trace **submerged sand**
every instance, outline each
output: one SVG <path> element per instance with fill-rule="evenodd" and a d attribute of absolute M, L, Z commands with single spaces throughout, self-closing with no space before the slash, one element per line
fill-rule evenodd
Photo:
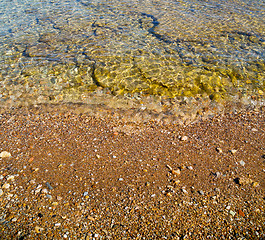
<path fill-rule="evenodd" d="M 228 113 L 196 122 L 187 126 L 170 123 L 162 124 L 152 121 L 145 123 L 136 123 L 113 116 L 97 117 L 87 113 L 77 113 L 71 109 L 67 111 L 40 106 L 29 108 L 24 107 L 2 112 L 0 131 L 0 152 L 7 151 L 11 156 L 3 154 L 0 163 L 0 239 L 221 239 L 265 239 L 265 109 L 252 110 L 235 113 Z"/>

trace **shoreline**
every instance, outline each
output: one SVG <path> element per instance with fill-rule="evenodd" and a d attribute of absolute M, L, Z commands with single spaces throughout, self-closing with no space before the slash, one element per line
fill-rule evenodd
<path fill-rule="evenodd" d="M 111 110 L 104 115 L 91 115 L 91 112 L 82 111 L 75 106 L 59 110 L 43 106 L 29 108 L 23 107 L 1 113 L 0 140 L 0 152 L 7 151 L 12 155 L 0 159 L 0 181 L 2 193 L 0 197 L 1 214 L 0 216 L 1 238 L 6 239 L 152 239 L 204 239 L 208 237 L 215 239 L 265 239 L 265 177 L 265 113 L 264 108 L 236 113 L 228 113 L 192 123 L 186 126 L 169 122 L 158 123 L 153 121 L 142 123 L 130 121 L 115 115 Z"/>

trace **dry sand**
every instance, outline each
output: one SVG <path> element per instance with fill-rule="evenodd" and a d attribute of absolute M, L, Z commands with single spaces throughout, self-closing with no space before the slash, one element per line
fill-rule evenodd
<path fill-rule="evenodd" d="M 265 239 L 265 109 L 218 116 L 186 126 L 162 125 L 152 122 L 138 124 L 118 120 L 114 117 L 97 118 L 91 117 L 88 113 L 78 114 L 71 111 L 57 111 L 39 106 L 34 108 L 23 108 L 6 111 L 0 115 L 1 124 L 0 129 L 0 187 L 0 239 L 220 239 Z"/>

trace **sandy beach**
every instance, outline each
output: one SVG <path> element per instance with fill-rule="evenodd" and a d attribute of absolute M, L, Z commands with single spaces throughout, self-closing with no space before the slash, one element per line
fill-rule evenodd
<path fill-rule="evenodd" d="M 265 239 L 265 108 L 234 113 L 228 113 L 191 124 L 187 126 L 168 123 L 163 125 L 151 121 L 142 124 L 125 121 L 109 116 L 104 118 L 92 116 L 88 113 L 77 113 L 73 111 L 58 111 L 56 109 L 39 106 L 28 108 L 24 107 L 0 112 L 0 239 L 187 239 Z"/>

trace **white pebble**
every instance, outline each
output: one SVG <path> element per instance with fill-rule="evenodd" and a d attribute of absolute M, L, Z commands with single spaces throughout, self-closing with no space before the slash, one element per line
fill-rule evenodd
<path fill-rule="evenodd" d="M 2 188 L 7 189 L 11 186 L 10 185 L 9 183 L 4 183 L 6 184 L 3 184 Z"/>
<path fill-rule="evenodd" d="M 188 140 L 188 137 L 187 136 L 183 136 L 179 139 L 182 141 L 184 141 Z"/>
<path fill-rule="evenodd" d="M 242 160 L 239 162 L 241 166 L 244 166 L 245 164 L 246 163 Z"/>
<path fill-rule="evenodd" d="M 57 227 L 61 226 L 61 223 L 55 223 L 55 227 Z"/>
<path fill-rule="evenodd" d="M 3 190 L 1 188 L 0 190 L 0 196 L 4 195 L 3 194 Z"/>
<path fill-rule="evenodd" d="M 12 175 L 11 175 L 7 177 L 7 181 L 12 180 L 14 180 L 14 176 Z"/>
<path fill-rule="evenodd" d="M 2 151 L 0 154 L 0 157 L 3 158 L 11 157 L 11 154 L 10 153 L 6 151 Z"/>
<path fill-rule="evenodd" d="M 230 214 L 233 216 L 235 216 L 236 212 L 235 212 L 231 210 L 230 209 Z"/>
<path fill-rule="evenodd" d="M 234 149 L 233 149 L 229 151 L 233 154 L 234 154 L 238 151 Z"/>
<path fill-rule="evenodd" d="M 45 187 L 43 190 L 42 188 L 42 193 L 47 194 L 48 192 L 48 191 Z"/>
<path fill-rule="evenodd" d="M 186 194 L 188 194 L 188 191 L 184 188 L 182 188 L 182 192 Z"/>

